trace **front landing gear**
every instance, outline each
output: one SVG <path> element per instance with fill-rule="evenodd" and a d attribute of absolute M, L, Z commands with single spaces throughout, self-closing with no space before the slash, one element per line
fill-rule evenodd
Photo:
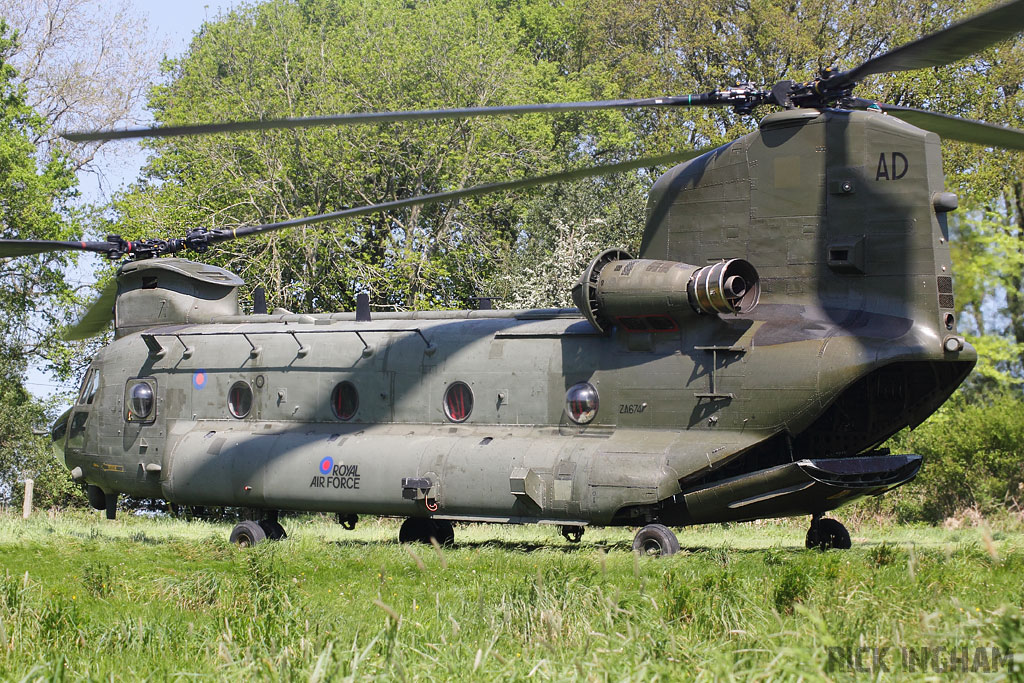
<path fill-rule="evenodd" d="M 266 540 L 278 541 L 286 538 L 287 534 L 278 520 L 278 515 L 276 511 L 258 522 L 251 520 L 244 520 L 235 526 L 229 537 L 230 542 L 243 547 L 249 547 Z"/>
<path fill-rule="evenodd" d="M 230 542 L 236 544 L 242 548 L 254 546 L 258 543 L 265 541 L 267 537 L 266 533 L 258 523 L 252 520 L 244 520 L 236 525 L 232 531 L 229 538 Z"/>
<path fill-rule="evenodd" d="M 578 543 L 581 541 L 584 531 L 584 527 L 576 525 L 562 525 L 560 528 L 560 533 L 565 539 L 571 543 Z"/>
<path fill-rule="evenodd" d="M 434 539 L 440 546 L 449 546 L 454 545 L 454 530 L 451 522 L 446 520 L 423 518 L 408 518 L 401 526 L 399 534 L 399 543 L 421 543 L 430 544 Z"/>
<path fill-rule="evenodd" d="M 819 514 L 812 516 L 811 524 L 806 536 L 805 545 L 807 549 L 817 548 L 823 551 L 829 549 L 850 549 L 852 544 L 848 530 L 837 520 L 829 518 L 824 518 Z"/>
<path fill-rule="evenodd" d="M 281 540 L 287 537 L 287 534 L 281 524 L 275 519 L 260 520 L 259 525 L 265 533 L 267 539 L 276 541 L 277 540 Z"/>
<path fill-rule="evenodd" d="M 680 546 L 677 538 L 673 532 L 662 524 L 650 524 L 645 526 L 636 534 L 633 544 L 633 550 L 645 555 L 657 557 L 672 555 L 680 551 Z"/>

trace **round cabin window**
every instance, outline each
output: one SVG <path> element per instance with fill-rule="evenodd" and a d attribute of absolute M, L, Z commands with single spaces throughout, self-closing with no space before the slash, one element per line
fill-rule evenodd
<path fill-rule="evenodd" d="M 566 411 L 571 420 L 578 424 L 586 424 L 592 421 L 598 412 L 599 404 L 598 392 L 591 384 L 583 382 L 574 385 L 567 391 L 566 404 Z"/>
<path fill-rule="evenodd" d="M 228 403 L 229 410 L 234 417 L 240 419 L 246 417 L 251 410 L 253 397 L 252 390 L 248 383 L 242 381 L 238 381 L 233 384 L 229 390 Z"/>
<path fill-rule="evenodd" d="M 154 393 L 152 388 L 147 382 L 140 382 L 131 387 L 130 391 L 131 419 L 138 420 L 146 420 L 151 416 L 154 406 Z"/>
<path fill-rule="evenodd" d="M 470 415 L 473 408 L 473 396 L 472 391 L 466 383 L 460 381 L 452 383 L 447 389 L 444 398 L 444 411 L 449 420 L 453 422 L 464 422 Z"/>
<path fill-rule="evenodd" d="M 358 393 L 354 385 L 346 380 L 336 385 L 332 393 L 331 402 L 333 411 L 336 417 L 341 420 L 347 421 L 353 418 L 358 408 Z"/>

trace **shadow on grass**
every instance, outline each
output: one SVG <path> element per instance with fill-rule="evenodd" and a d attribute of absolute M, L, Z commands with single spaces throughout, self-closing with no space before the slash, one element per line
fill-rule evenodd
<path fill-rule="evenodd" d="M 632 542 L 627 540 L 621 541 L 567 544 L 517 541 L 493 540 L 456 542 L 453 546 L 444 550 L 470 550 L 493 549 L 511 552 L 530 553 L 538 551 L 549 551 L 567 554 L 588 554 L 596 551 L 633 553 Z M 701 555 L 716 556 L 723 552 L 743 556 L 751 556 L 773 551 L 800 554 L 811 552 L 799 545 L 758 548 L 750 548 L 723 546 L 683 546 L 679 553 L 683 555 Z M 397 539 L 391 540 L 375 540 L 353 539 L 349 541 L 326 541 L 325 543 L 340 548 L 367 547 L 395 547 L 400 545 Z M 416 543 L 414 547 L 430 548 L 428 544 Z"/>

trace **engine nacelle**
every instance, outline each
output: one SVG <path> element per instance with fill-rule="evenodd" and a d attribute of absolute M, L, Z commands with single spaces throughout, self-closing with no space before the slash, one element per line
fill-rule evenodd
<path fill-rule="evenodd" d="M 145 260 L 129 261 L 122 265 L 118 273 L 118 293 L 115 306 L 115 336 L 119 337 L 159 325 L 206 323 L 218 316 L 239 315 L 238 287 L 245 282 L 235 274 L 218 267 L 175 258 L 154 258 Z"/>
<path fill-rule="evenodd" d="M 617 324 L 631 332 L 670 332 L 678 329 L 684 318 L 695 315 L 737 313 L 748 312 L 756 306 L 760 292 L 759 277 L 755 268 L 744 259 L 732 259 L 702 267 L 673 261 L 633 259 L 624 250 L 610 249 L 598 255 L 584 271 L 573 290 L 573 299 L 579 309 L 600 332 L 607 333 Z"/>

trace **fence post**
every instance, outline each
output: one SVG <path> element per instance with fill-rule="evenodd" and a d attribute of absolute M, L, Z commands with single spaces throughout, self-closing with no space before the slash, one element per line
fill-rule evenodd
<path fill-rule="evenodd" d="M 33 479 L 24 479 L 24 487 L 23 519 L 28 519 L 32 511 L 34 482 Z"/>

